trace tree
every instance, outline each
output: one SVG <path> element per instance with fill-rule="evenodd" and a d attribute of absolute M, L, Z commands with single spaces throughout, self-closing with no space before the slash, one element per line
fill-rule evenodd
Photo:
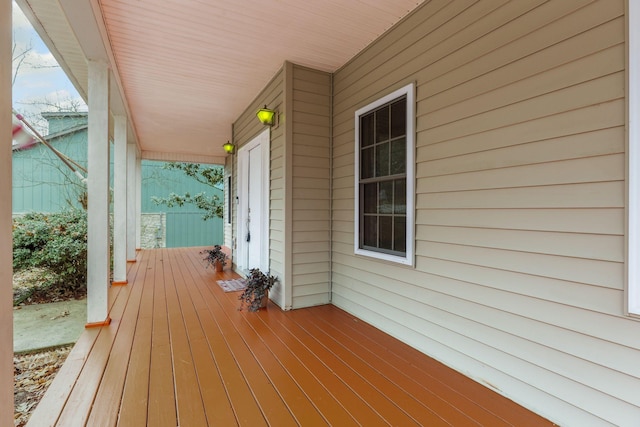
<path fill-rule="evenodd" d="M 189 192 L 182 195 L 171 193 L 166 197 L 159 197 L 153 196 L 152 201 L 157 205 L 163 205 L 169 207 L 181 207 L 187 204 L 193 205 L 204 212 L 202 216 L 203 220 L 223 217 L 223 205 L 219 197 L 215 194 L 209 195 L 205 192 L 201 192 L 192 196 Z M 199 164 L 172 162 L 163 164 L 163 169 L 181 171 L 186 175 L 194 179 L 198 182 L 209 186 L 213 188 L 219 188 L 223 183 L 223 170 L 219 167 L 204 166 Z"/>
<path fill-rule="evenodd" d="M 15 32 L 14 33 L 13 40 L 14 40 L 12 48 L 12 69 L 13 73 L 12 80 L 12 86 L 14 85 L 18 76 L 20 69 L 25 63 L 30 53 L 33 49 L 31 39 L 26 46 L 19 47 L 16 41 Z"/>
<path fill-rule="evenodd" d="M 41 113 L 72 113 L 87 112 L 87 104 L 79 97 L 74 98 L 69 93 L 57 91 L 34 99 L 23 101 L 17 101 L 16 103 L 20 108 L 15 107 L 41 135 L 46 135 L 49 133 L 48 122 Z"/>
<path fill-rule="evenodd" d="M 57 112 L 73 112 L 86 111 L 87 107 L 84 101 L 78 96 L 74 97 L 66 91 L 56 91 L 40 98 L 25 100 L 14 100 L 14 104 L 22 106 L 20 108 L 16 108 L 40 134 L 44 135 L 48 132 L 47 122 L 41 115 L 42 111 Z M 16 82 L 24 73 L 28 76 L 32 73 L 36 72 L 40 73 L 47 70 L 59 70 L 60 66 L 48 52 L 40 53 L 34 48 L 34 42 L 32 36 L 25 35 L 23 31 L 16 31 L 14 26 L 12 50 L 12 87 L 16 86 Z M 14 25 L 16 23 L 14 10 Z"/>

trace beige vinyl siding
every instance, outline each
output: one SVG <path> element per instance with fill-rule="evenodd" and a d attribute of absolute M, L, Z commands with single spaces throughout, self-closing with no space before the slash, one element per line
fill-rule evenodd
<path fill-rule="evenodd" d="M 250 141 L 265 128 L 255 118 L 255 112 L 265 104 L 279 112 L 279 122 L 271 130 L 270 175 L 270 210 L 269 249 L 270 271 L 279 278 L 279 283 L 272 293 L 272 299 L 283 309 L 298 308 L 328 303 L 330 299 L 330 192 L 331 74 L 310 69 L 287 62 L 270 83 L 234 124 L 234 142 L 240 147 Z M 234 169 L 233 175 L 234 191 L 236 191 L 237 175 Z M 235 222 L 233 228 L 234 237 L 237 232 Z M 234 168 L 238 165 L 234 157 Z"/>
<path fill-rule="evenodd" d="M 330 211 L 331 207 L 330 192 L 331 75 L 326 73 L 291 64 L 292 77 L 291 83 L 293 110 L 292 143 L 292 220 L 291 224 L 292 254 L 291 270 L 292 278 L 292 309 L 328 303 L 330 299 Z"/>
<path fill-rule="evenodd" d="M 284 239 L 285 225 L 284 176 L 285 126 L 281 124 L 271 128 L 270 141 L 270 183 L 269 206 L 269 268 L 271 273 L 277 276 L 280 280 L 272 292 L 271 297 L 279 306 L 286 307 L 285 289 L 287 285 L 285 273 L 285 244 Z M 256 119 L 256 111 L 265 105 L 281 113 L 282 118 L 285 105 L 285 70 L 281 69 L 238 119 L 233 124 L 233 143 L 239 148 L 252 140 L 259 134 L 266 128 Z M 237 156 L 233 156 L 233 185 L 234 199 L 237 194 Z M 237 225 L 235 221 L 237 214 L 234 209 L 233 235 L 234 249 L 238 238 L 237 233 Z"/>
<path fill-rule="evenodd" d="M 428 1 L 334 74 L 332 177 L 332 302 L 561 425 L 636 425 L 640 416 L 640 322 L 624 316 L 625 106 L 625 21 L 623 0 L 509 1 Z M 354 111 L 410 82 L 416 82 L 416 250 L 415 269 L 354 256 Z"/>

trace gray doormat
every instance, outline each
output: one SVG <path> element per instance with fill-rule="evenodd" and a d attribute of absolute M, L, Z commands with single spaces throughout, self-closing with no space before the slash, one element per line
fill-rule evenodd
<path fill-rule="evenodd" d="M 231 292 L 244 290 L 245 286 L 246 287 L 244 279 L 234 279 L 230 280 L 218 280 L 217 282 L 220 287 L 226 292 Z"/>

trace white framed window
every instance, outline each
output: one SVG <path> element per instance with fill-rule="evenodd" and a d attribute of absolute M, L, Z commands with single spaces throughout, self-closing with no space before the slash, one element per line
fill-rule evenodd
<path fill-rule="evenodd" d="M 356 254 L 410 265 L 414 264 L 414 253 L 415 143 L 415 85 L 411 83 L 360 109 L 355 112 L 355 217 L 354 242 Z"/>
<path fill-rule="evenodd" d="M 628 237 L 627 266 L 627 310 L 630 315 L 640 315 L 640 3 L 635 0 L 627 0 L 628 20 L 628 119 L 628 227 L 627 231 Z"/>

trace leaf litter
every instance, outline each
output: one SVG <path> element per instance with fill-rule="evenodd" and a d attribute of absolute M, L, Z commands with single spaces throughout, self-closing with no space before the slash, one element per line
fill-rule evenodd
<path fill-rule="evenodd" d="M 55 376 L 66 359 L 73 346 L 65 346 L 59 348 L 47 350 L 42 352 L 20 355 L 14 355 L 14 427 L 21 427 L 25 426 L 31 414 L 45 393 Z"/>
<path fill-rule="evenodd" d="M 14 355 L 14 427 L 22 427 L 26 425 L 31 414 L 43 396 L 70 352 L 73 345 L 26 354 Z M 56 287 L 47 287 L 41 286 L 47 273 L 45 269 L 34 268 L 26 271 L 15 272 L 13 277 L 14 303 L 18 300 L 20 305 L 54 302 L 82 298 L 84 294 L 76 290 L 67 290 Z M 69 312 L 65 310 L 51 319 L 68 316 Z"/>

